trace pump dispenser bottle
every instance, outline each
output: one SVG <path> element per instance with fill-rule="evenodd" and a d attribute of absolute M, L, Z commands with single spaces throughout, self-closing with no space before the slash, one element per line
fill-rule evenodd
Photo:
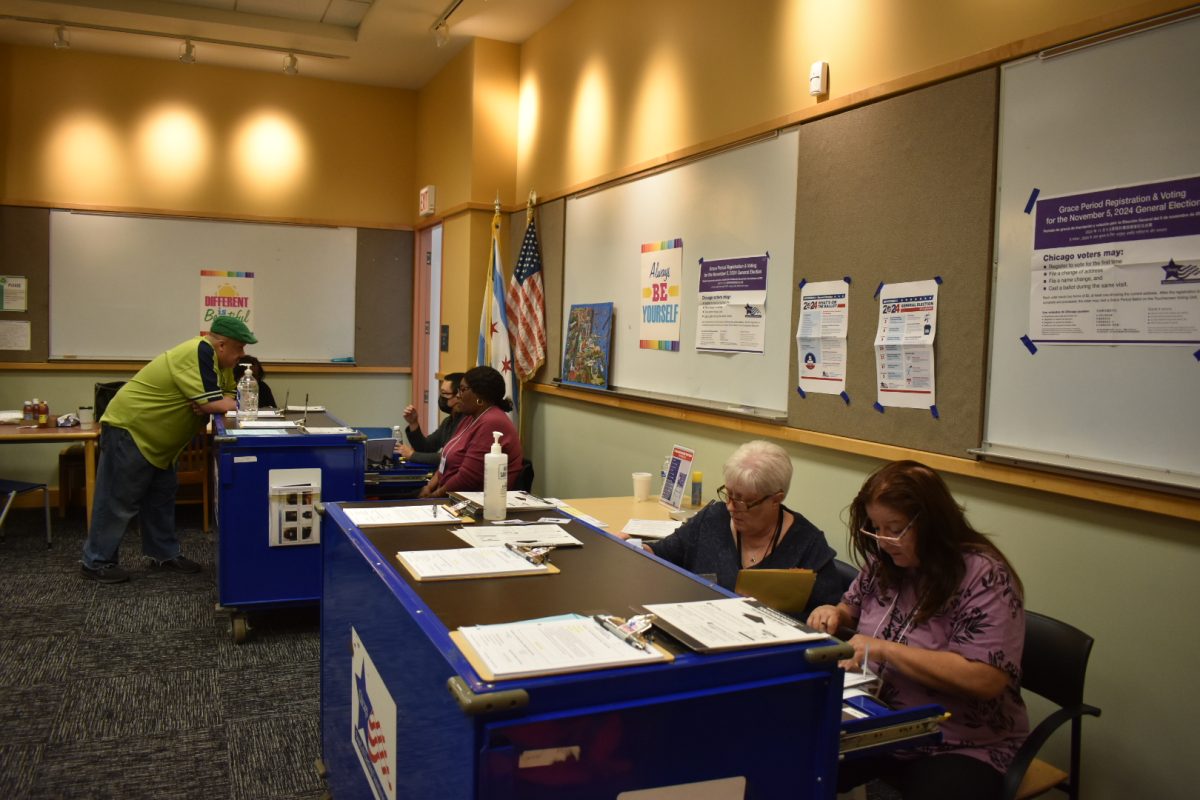
<path fill-rule="evenodd" d="M 500 440 L 503 433 L 493 430 L 494 441 L 489 453 L 484 456 L 484 501 L 483 516 L 485 520 L 501 520 L 506 519 L 507 491 L 508 484 L 507 475 L 508 456 L 501 450 Z"/>

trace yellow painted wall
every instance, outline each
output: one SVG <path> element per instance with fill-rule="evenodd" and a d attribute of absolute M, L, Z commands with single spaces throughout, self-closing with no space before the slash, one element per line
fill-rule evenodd
<path fill-rule="evenodd" d="M 830 101 L 1065 26 L 1099 30 L 1113 25 L 1088 20 L 1149 15 L 1189 4 L 1175 0 L 1136 3 L 1125 0 L 954 0 L 756 0 L 737 3 L 721 0 L 577 0 L 522 46 L 518 191 L 532 185 L 547 198 L 707 142 L 728 138 L 818 105 L 806 90 L 809 65 L 819 59 L 830 63 Z"/>
<path fill-rule="evenodd" d="M 472 111 L 474 115 L 471 182 L 473 198 L 494 201 L 498 192 L 501 203 L 507 207 L 513 205 L 516 176 L 517 109 L 520 60 L 520 51 L 517 45 L 490 40 L 478 39 L 473 42 L 475 55 Z"/>
<path fill-rule="evenodd" d="M 436 191 L 436 204 L 438 212 L 461 205 L 471 200 L 472 147 L 473 125 L 472 102 L 474 82 L 474 46 L 468 45 L 420 91 L 417 108 L 418 129 L 416 163 L 417 186 L 435 185 Z"/>
<path fill-rule="evenodd" d="M 373 227 L 411 226 L 415 216 L 416 93 L 408 91 L 342 84 L 308 78 L 89 53 L 13 46 L 4 48 L 3 96 L 7 98 L 1 203 L 64 207 L 133 210 L 220 217 L 285 219 Z"/>

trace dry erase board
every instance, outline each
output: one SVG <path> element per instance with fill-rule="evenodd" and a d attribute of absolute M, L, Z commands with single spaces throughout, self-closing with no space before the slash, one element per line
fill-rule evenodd
<path fill-rule="evenodd" d="M 251 349 L 261 360 L 318 362 L 355 355 L 356 229 L 54 211 L 50 213 L 49 357 L 54 358 L 146 360 L 200 331 L 200 270 L 254 272 L 254 318 L 249 322 L 260 342 Z"/>
<path fill-rule="evenodd" d="M 1031 334 L 1030 305 L 1035 222 L 1030 199 L 1036 190 L 1045 199 L 1200 174 L 1200 61 L 1200 20 L 1191 20 L 1047 59 L 1032 57 L 1003 67 L 1002 77 L 997 226 L 997 259 L 992 318 L 985 450 L 994 455 L 1200 489 L 1200 428 L 1193 409 L 1200 392 L 1200 364 L 1192 346 L 1072 345 L 1035 343 L 1035 354 L 1021 340 Z M 1200 252 L 1179 252 L 1181 262 L 1200 262 Z"/>
<path fill-rule="evenodd" d="M 566 200 L 562 317 L 572 304 L 610 302 L 615 303 L 610 380 L 614 387 L 661 394 L 684 401 L 707 401 L 728 407 L 766 409 L 782 415 L 787 403 L 794 225 L 795 221 L 797 138 L 795 131 L 698 160 L 636 180 Z M 768 254 L 764 354 L 699 352 L 696 348 L 698 261 Z M 683 249 L 679 323 L 680 349 L 676 352 L 640 348 L 642 245 L 680 239 Z"/>

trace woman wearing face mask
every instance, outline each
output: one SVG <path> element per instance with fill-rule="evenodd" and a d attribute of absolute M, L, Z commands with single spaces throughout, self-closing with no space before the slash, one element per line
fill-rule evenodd
<path fill-rule="evenodd" d="M 973 529 L 938 474 L 913 460 L 884 465 L 869 477 L 850 506 L 852 549 L 863 569 L 838 604 L 817 607 L 807 620 L 811 627 L 832 633 L 843 627 L 857 630 L 849 642 L 854 648 L 854 658 L 842 664 L 846 669 L 861 670 L 867 665 L 881 679 L 879 698 L 896 709 L 938 703 L 952 715 L 941 727 L 943 741 L 936 745 L 845 763 L 839 770 L 839 792 L 879 777 L 899 789 L 905 800 L 941 798 L 1000 798 L 1005 771 L 1028 733 L 1027 713 L 1019 692 L 1025 621 L 1021 584 L 1009 562 L 989 540 Z"/>
<path fill-rule="evenodd" d="M 411 404 L 404 409 L 404 418 L 408 424 L 406 433 L 409 443 L 397 442 L 396 451 L 409 462 L 437 465 L 440 460 L 440 450 L 453 436 L 462 419 L 458 411 L 458 404 L 457 388 L 464 373 L 456 372 L 445 375 L 440 383 L 438 405 L 440 411 L 447 415 L 434 432 L 427 436 L 422 433 L 416 408 Z"/>

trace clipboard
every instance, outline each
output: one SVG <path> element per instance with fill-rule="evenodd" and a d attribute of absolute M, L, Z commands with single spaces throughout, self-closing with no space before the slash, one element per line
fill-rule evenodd
<path fill-rule="evenodd" d="M 832 638 L 827 634 L 813 630 L 793 619 L 751 598 L 737 598 L 676 603 L 644 605 L 639 610 L 655 615 L 654 626 L 669 634 L 685 646 L 698 653 L 712 653 L 824 640 Z"/>
<path fill-rule="evenodd" d="M 483 680 L 489 682 L 572 673 L 650 664 L 668 663 L 674 660 L 674 655 L 652 642 L 644 642 L 644 649 L 623 642 L 616 636 L 606 631 L 604 635 L 621 644 L 621 648 L 613 648 L 606 656 L 593 660 L 544 661 L 540 663 L 531 663 L 522 668 L 494 669 L 486 657 L 477 650 L 462 630 L 450 631 L 451 640 L 463 654 L 471 666 Z M 588 618 L 571 619 L 530 620 L 502 625 L 481 626 L 499 635 L 517 636 L 536 633 L 533 626 L 548 625 L 566 629 L 576 622 L 588 631 L 604 630 Z"/>
<path fill-rule="evenodd" d="M 506 548 L 467 548 L 447 550 L 401 551 L 396 553 L 397 561 L 416 582 L 433 582 L 442 581 L 557 574 L 561 571 L 550 562 L 535 563 Z M 436 560 L 440 556 L 460 560 L 488 561 L 492 566 L 472 568 L 470 564 L 464 563 L 461 570 L 447 569 L 432 570 L 427 566 L 431 560 Z"/>
<path fill-rule="evenodd" d="M 763 604 L 777 611 L 792 615 L 802 614 L 810 597 L 815 581 L 816 575 L 813 570 L 798 568 L 789 569 L 743 569 L 738 572 L 735 589 L 738 594 L 756 599 Z"/>

